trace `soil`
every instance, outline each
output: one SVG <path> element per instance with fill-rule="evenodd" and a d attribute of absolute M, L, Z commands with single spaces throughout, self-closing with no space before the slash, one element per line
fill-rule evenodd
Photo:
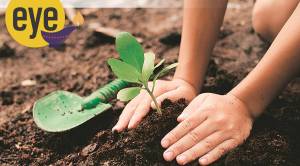
<path fill-rule="evenodd" d="M 142 44 L 146 50 L 152 50 L 157 54 L 159 62 L 163 57 L 168 65 L 176 61 L 181 37 L 182 9 L 103 9 L 92 12 L 85 11 L 86 24 L 79 30 L 73 33 L 63 46 L 57 49 L 49 48 L 33 49 L 22 47 L 11 39 L 4 25 L 4 17 L 0 15 L 0 42 L 0 165 L 176 165 L 176 162 L 168 163 L 162 160 L 162 149 L 159 144 L 161 138 L 171 129 L 177 125 L 176 116 L 187 106 L 183 99 L 173 103 L 167 100 L 163 104 L 164 116 L 158 116 L 153 110 L 145 119 L 137 129 L 117 134 L 110 131 L 116 120 L 124 107 L 124 103 L 113 101 L 113 109 L 68 132 L 56 134 L 45 132 L 37 128 L 33 121 L 31 109 L 34 101 L 51 92 L 60 89 L 69 91 L 85 96 L 110 81 L 114 78 L 106 63 L 107 58 L 117 57 L 113 41 L 88 28 L 89 23 L 99 22 L 106 27 L 110 27 L 130 32 L 143 40 Z M 212 165 L 240 166 L 255 165 L 263 166 L 270 165 L 288 165 L 293 166 L 300 165 L 300 78 L 293 81 L 280 96 L 276 98 L 266 111 L 255 123 L 251 135 L 244 144 L 229 153 Z M 257 63 L 269 46 L 259 39 L 251 27 L 251 16 L 252 2 L 235 0 L 230 3 L 220 35 L 210 63 L 203 91 L 224 94 L 237 84 Z M 35 81 L 33 85 L 27 85 L 22 82 L 30 80 Z M 170 79 L 171 73 L 163 79 Z"/>

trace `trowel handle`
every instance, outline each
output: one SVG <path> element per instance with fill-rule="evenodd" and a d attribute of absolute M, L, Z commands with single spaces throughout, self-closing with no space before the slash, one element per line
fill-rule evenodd
<path fill-rule="evenodd" d="M 86 109 L 93 108 L 100 103 L 106 103 L 115 96 L 118 92 L 119 91 L 129 86 L 129 83 L 125 81 L 118 79 L 115 80 L 94 92 L 89 96 L 85 98 L 83 103 L 82 106 L 82 107 Z"/>

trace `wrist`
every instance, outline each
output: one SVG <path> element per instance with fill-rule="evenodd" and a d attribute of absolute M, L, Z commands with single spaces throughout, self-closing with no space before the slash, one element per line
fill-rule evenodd
<path fill-rule="evenodd" d="M 188 79 L 184 77 L 179 76 L 175 74 L 173 78 L 173 81 L 178 81 L 183 82 L 192 88 L 195 93 L 198 94 L 200 90 L 201 86 L 199 83 L 197 86 L 197 83 L 194 83 Z"/>
<path fill-rule="evenodd" d="M 246 105 L 248 104 L 244 104 L 246 103 L 233 94 L 229 92 L 229 93 L 226 94 L 226 96 L 227 96 L 232 99 L 230 100 L 234 102 L 232 103 L 238 104 L 240 107 L 241 108 L 237 110 L 239 111 L 243 110 L 243 112 L 246 116 L 250 118 L 253 123 L 256 118 L 252 113 L 251 109 Z"/>
<path fill-rule="evenodd" d="M 257 118 L 259 116 L 263 109 L 262 110 L 261 106 L 255 105 L 254 107 L 237 92 L 236 92 L 234 88 L 233 90 L 227 93 L 226 95 L 232 96 L 234 98 L 238 101 L 243 105 L 245 106 L 249 114 L 253 120 Z"/>
<path fill-rule="evenodd" d="M 204 81 L 205 72 L 194 72 L 197 71 L 204 71 L 200 69 L 194 69 L 190 67 L 186 67 L 188 66 L 180 63 L 179 64 L 175 72 L 173 79 L 179 79 L 184 81 L 190 85 L 195 89 L 196 93 L 199 93 L 202 87 Z"/>

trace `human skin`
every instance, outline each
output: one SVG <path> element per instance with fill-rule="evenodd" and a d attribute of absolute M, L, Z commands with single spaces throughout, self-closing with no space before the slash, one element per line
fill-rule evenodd
<path fill-rule="evenodd" d="M 300 35 L 293 35 L 300 33 L 300 6 L 298 3 L 293 13 L 288 19 L 280 31 L 278 35 L 272 34 L 270 36 L 276 36 L 271 46 L 263 58 L 255 68 L 250 73 L 245 79 L 226 95 L 206 94 L 202 94 L 195 98 L 191 103 L 178 118 L 181 123 L 163 138 L 161 143 L 163 147 L 168 149 L 164 152 L 164 157 L 168 162 L 176 158 L 178 164 L 185 164 L 200 157 L 199 163 L 203 165 L 207 165 L 218 159 L 227 152 L 231 150 L 240 144 L 248 137 L 251 130 L 253 120 L 261 114 L 272 100 L 288 83 L 290 80 L 299 74 L 300 68 L 300 49 L 299 45 L 300 39 Z"/>
<path fill-rule="evenodd" d="M 271 46 L 261 61 L 246 78 L 226 95 L 220 95 L 208 93 L 197 96 L 188 106 L 178 118 L 179 124 L 162 139 L 161 144 L 166 150 L 163 155 L 166 161 L 170 161 L 176 159 L 179 164 L 183 165 L 198 158 L 201 165 L 207 165 L 218 159 L 223 155 L 243 142 L 248 137 L 251 130 L 254 119 L 261 114 L 272 100 L 288 83 L 292 78 L 299 74 L 300 68 L 300 36 L 294 34 L 300 34 L 300 5 L 297 3 L 290 13 L 292 14 L 282 26 L 278 35 L 273 32 L 267 32 L 271 35 L 267 35 L 261 34 L 267 39 L 274 40 Z M 190 101 L 198 90 L 197 85 L 202 85 L 203 80 L 209 57 L 216 40 L 219 28 L 221 25 L 227 1 L 223 0 L 214 1 L 208 0 L 185 0 L 183 35 L 179 58 L 179 66 L 177 69 L 173 80 L 163 82 L 161 87 L 158 83 L 156 95 L 161 102 L 164 98 L 174 99 L 185 97 Z M 136 127 L 149 110 L 151 100 L 143 91 L 139 96 L 126 106 L 114 130 L 121 131 L 127 127 L 132 128 Z M 217 2 L 218 6 L 212 7 Z"/>
<path fill-rule="evenodd" d="M 256 32 L 260 34 L 260 36 L 271 43 L 275 38 L 284 25 L 291 15 L 297 6 L 299 2 L 299 0 L 280 1 L 268 0 L 256 0 L 255 6 L 254 6 L 252 14 L 252 20 L 253 26 Z M 276 15 L 276 17 L 273 16 Z"/>
<path fill-rule="evenodd" d="M 195 98 L 202 86 L 209 60 L 210 55 L 217 39 L 218 33 L 224 16 L 226 1 L 222 0 L 215 0 L 220 3 L 216 6 L 211 0 L 187 0 L 185 4 L 182 38 L 179 57 L 179 64 L 174 77 L 172 81 L 161 81 L 157 82 L 154 92 L 154 96 L 156 97 L 159 104 L 166 98 L 175 101 L 181 98 L 185 98 L 188 102 Z M 149 111 L 152 100 L 150 96 L 143 90 L 139 95 L 127 104 L 122 113 L 117 124 L 113 128 L 114 131 L 122 131 L 127 128 L 131 129 L 136 127 Z M 153 102 L 151 107 L 155 108 Z M 152 84 L 151 81 L 149 87 Z M 204 10 L 199 10 L 200 8 Z"/>

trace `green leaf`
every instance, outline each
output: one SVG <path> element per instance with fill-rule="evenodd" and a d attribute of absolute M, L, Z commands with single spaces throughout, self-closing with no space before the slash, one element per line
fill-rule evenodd
<path fill-rule="evenodd" d="M 156 82 L 157 79 L 161 76 L 165 74 L 172 69 L 177 67 L 178 65 L 178 63 L 173 63 L 175 64 L 172 64 L 168 66 L 163 69 L 158 73 L 157 73 L 153 79 L 153 83 L 152 92 L 153 92 Z"/>
<path fill-rule="evenodd" d="M 141 89 L 140 87 L 130 87 L 132 88 L 128 88 L 122 89 L 122 90 L 118 92 L 117 97 L 118 100 L 125 102 L 133 99 L 134 98 L 140 93 Z"/>
<path fill-rule="evenodd" d="M 154 67 L 155 69 L 161 66 L 165 61 L 165 59 L 163 59 Z"/>
<path fill-rule="evenodd" d="M 154 80 L 161 76 L 165 74 L 172 69 L 177 67 L 178 65 L 178 63 L 173 63 L 175 64 L 172 64 L 166 67 L 159 72 L 154 78 Z"/>
<path fill-rule="evenodd" d="M 116 48 L 120 55 L 120 58 L 126 63 L 131 65 L 137 69 L 137 71 L 142 72 L 143 65 L 144 61 L 144 51 L 142 47 L 139 43 L 135 38 L 134 36 L 127 32 L 122 32 L 118 34 L 116 38 Z"/>
<path fill-rule="evenodd" d="M 145 58 L 142 71 L 142 79 L 144 82 L 148 82 L 149 79 L 152 74 L 153 74 L 154 68 L 155 54 L 152 52 L 148 52 L 147 54 L 146 52 L 144 56 Z"/>
<path fill-rule="evenodd" d="M 126 63 L 116 59 L 110 58 L 108 61 L 108 63 L 110 66 L 114 74 L 120 79 L 128 82 L 137 83 L 139 82 L 138 79 L 139 78 L 141 74 L 132 66 Z"/>

